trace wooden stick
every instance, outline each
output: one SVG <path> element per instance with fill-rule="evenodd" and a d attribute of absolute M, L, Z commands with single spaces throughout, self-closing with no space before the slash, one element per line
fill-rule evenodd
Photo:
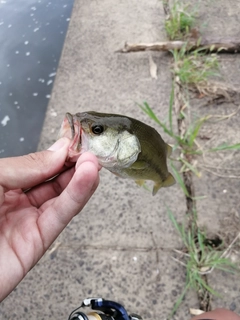
<path fill-rule="evenodd" d="M 124 47 L 116 52 L 124 53 L 144 51 L 161 51 L 180 50 L 184 47 L 186 47 L 186 51 L 192 51 L 198 49 L 202 49 L 203 51 L 223 53 L 240 53 L 240 40 L 227 40 L 211 41 L 205 40 L 203 41 L 167 41 L 151 43 L 125 43 Z"/>

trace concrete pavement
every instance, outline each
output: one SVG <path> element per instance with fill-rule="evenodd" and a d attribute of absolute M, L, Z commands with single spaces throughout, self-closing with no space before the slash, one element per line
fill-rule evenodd
<path fill-rule="evenodd" d="M 154 198 L 149 192 L 136 186 L 133 181 L 121 180 L 103 169 L 101 173 L 101 181 L 98 189 L 81 214 L 75 218 L 56 241 L 56 251 L 47 253 L 10 296 L 2 303 L 0 315 L 12 320 L 17 313 L 18 319 L 67 319 L 68 314 L 87 296 L 100 296 L 122 302 L 129 311 L 141 314 L 144 319 L 166 319 L 176 300 L 182 292 L 185 282 L 185 270 L 181 265 L 172 260 L 172 248 L 181 248 L 181 242 L 166 214 L 166 205 L 171 208 L 178 221 L 183 221 L 186 209 L 185 199 L 178 185 L 161 190 Z M 167 116 L 171 86 L 170 55 L 161 53 L 152 53 L 153 58 L 158 67 L 158 79 L 152 79 L 149 70 L 149 57 L 147 53 L 137 53 L 124 55 L 115 53 L 126 41 L 150 42 L 165 38 L 164 27 L 164 16 L 162 4 L 159 0 L 142 1 L 136 0 L 130 1 L 122 0 L 117 2 L 110 0 L 76 0 L 63 52 L 46 118 L 39 149 L 44 149 L 54 142 L 62 120 L 66 111 L 73 113 L 90 110 L 105 112 L 122 113 L 139 119 L 157 127 L 135 104 L 147 101 L 162 120 Z M 239 180 L 233 185 L 231 180 L 224 180 L 224 187 L 210 175 L 207 180 L 195 181 L 200 194 L 211 187 L 217 190 L 212 192 L 213 198 L 199 205 L 201 216 L 213 216 L 213 221 L 218 224 L 215 195 L 219 195 L 219 201 L 225 202 L 226 209 L 221 217 L 225 214 L 228 207 L 227 203 L 221 195 L 223 190 L 234 190 L 228 195 L 232 207 L 239 213 L 239 201 L 238 196 Z M 228 277 L 228 294 L 222 298 L 226 307 L 235 306 L 235 310 L 240 312 L 239 287 L 237 280 Z M 190 291 L 176 314 L 175 319 L 190 319 L 189 308 L 198 308 L 198 302 L 195 293 Z M 238 120 L 233 120 L 235 124 L 230 129 L 224 121 L 222 130 L 230 133 L 231 140 L 238 141 L 234 134 L 238 127 Z M 219 280 L 220 292 L 227 283 Z M 157 128 L 167 142 L 172 142 Z M 221 277 L 212 279 L 217 282 Z M 239 60 L 235 60 L 239 69 Z M 203 11 L 207 8 L 202 4 Z M 216 17 L 211 23 L 217 22 Z M 215 304 L 223 303 L 218 300 Z M 216 2 L 215 6 L 222 6 Z M 230 9 L 226 4 L 225 9 Z"/>

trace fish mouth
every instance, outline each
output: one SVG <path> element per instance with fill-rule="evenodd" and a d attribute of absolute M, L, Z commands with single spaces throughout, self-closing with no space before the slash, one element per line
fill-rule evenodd
<path fill-rule="evenodd" d="M 78 117 L 69 113 L 66 113 L 63 121 L 61 127 L 59 135 L 61 137 L 66 137 L 71 140 L 71 143 L 69 147 L 68 161 L 75 162 L 79 156 L 80 155 L 81 145 L 81 134 L 82 130 L 80 122 Z"/>
<path fill-rule="evenodd" d="M 79 120 L 76 116 L 69 113 L 66 113 L 65 117 L 69 124 L 71 131 L 71 139 L 73 142 L 73 144 L 76 148 L 79 151 L 81 147 L 81 125 Z"/>
<path fill-rule="evenodd" d="M 66 121 L 68 121 L 68 125 L 70 126 L 71 132 L 71 138 L 73 139 L 75 135 L 75 130 L 73 118 L 73 115 L 69 113 L 66 113 L 65 116 Z"/>

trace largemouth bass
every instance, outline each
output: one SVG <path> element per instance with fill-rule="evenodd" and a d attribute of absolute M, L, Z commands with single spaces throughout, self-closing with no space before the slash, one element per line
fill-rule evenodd
<path fill-rule="evenodd" d="M 67 113 L 61 127 L 60 132 L 61 137 L 66 136 L 72 140 L 69 150 L 69 161 L 75 161 L 83 153 L 87 151 L 91 152 L 98 158 L 99 164 L 118 176 L 124 178 L 130 178 L 135 180 L 137 184 L 142 185 L 146 179 L 154 181 L 154 185 L 152 193 L 154 196 L 161 187 L 168 187 L 174 184 L 175 180 L 171 173 L 169 173 L 167 166 L 167 158 L 171 153 L 172 148 L 164 142 L 161 136 L 155 129 L 140 121 L 123 115 L 99 113 L 92 111 L 79 113 L 74 115 Z"/>

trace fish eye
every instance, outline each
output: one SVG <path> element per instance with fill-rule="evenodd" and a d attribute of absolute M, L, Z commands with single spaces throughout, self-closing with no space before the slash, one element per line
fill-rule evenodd
<path fill-rule="evenodd" d="M 104 130 L 104 127 L 102 125 L 96 124 L 98 125 L 93 125 L 92 128 L 92 132 L 97 135 L 101 134 Z"/>

